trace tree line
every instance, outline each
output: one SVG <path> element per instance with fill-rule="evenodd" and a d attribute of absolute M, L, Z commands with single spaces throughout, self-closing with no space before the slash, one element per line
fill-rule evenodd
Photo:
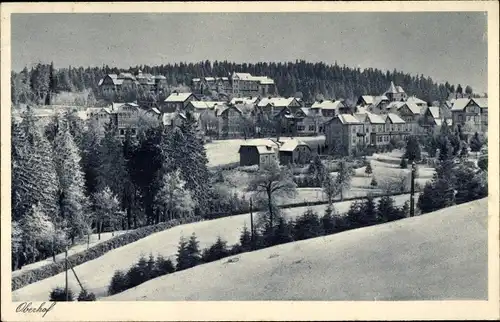
<path fill-rule="evenodd" d="M 428 102 L 441 101 L 447 99 L 450 93 L 473 93 L 471 86 L 453 85 L 449 83 L 438 83 L 423 75 L 413 75 L 395 70 L 387 71 L 371 68 L 364 69 L 348 67 L 344 65 L 307 62 L 303 60 L 292 62 L 269 63 L 265 62 L 253 63 L 237 63 L 225 61 L 216 61 L 212 62 L 207 60 L 203 62 L 166 64 L 149 66 L 149 65 L 132 66 L 127 69 L 121 69 L 105 65 L 100 67 L 68 67 L 56 69 L 52 64 L 44 64 L 40 63 L 30 68 L 25 67 L 21 72 L 11 72 L 11 90 L 13 103 L 32 103 L 43 104 L 50 103 L 50 93 L 82 91 L 86 89 L 91 90 L 91 96 L 98 97 L 98 82 L 107 74 L 125 72 L 136 73 L 140 70 L 145 73 L 165 76 L 169 88 L 180 86 L 190 86 L 193 78 L 210 76 L 227 77 L 233 72 L 242 72 L 271 77 L 275 82 L 278 93 L 282 96 L 295 96 L 303 98 L 306 102 L 313 101 L 320 95 L 326 99 L 346 99 L 352 105 L 360 95 L 380 95 L 386 91 L 391 81 L 404 88 L 407 93 L 414 95 Z M 129 99 L 140 96 L 146 98 L 149 94 L 135 92 Z M 161 95 L 168 94 L 162 91 Z"/>
<path fill-rule="evenodd" d="M 114 124 L 110 122 L 104 125 L 104 135 L 98 124 L 93 120 L 83 121 L 72 110 L 56 116 L 45 123 L 36 119 L 29 107 L 22 115 L 21 121 L 12 118 L 12 249 L 13 267 L 18 268 L 25 264 L 49 257 L 63 251 L 65 247 L 84 237 L 94 232 L 113 231 L 120 229 L 130 229 L 193 215 L 201 216 L 214 212 L 233 211 L 235 206 L 246 206 L 237 197 L 212 188 L 212 178 L 207 167 L 208 162 L 204 145 L 197 135 L 194 119 L 190 119 L 178 128 L 165 128 L 153 117 L 139 111 L 137 136 L 127 130 L 124 138 L 118 137 Z"/>

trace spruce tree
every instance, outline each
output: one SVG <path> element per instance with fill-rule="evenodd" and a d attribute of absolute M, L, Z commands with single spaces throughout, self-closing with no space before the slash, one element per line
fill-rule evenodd
<path fill-rule="evenodd" d="M 391 221 L 395 219 L 395 211 L 394 200 L 389 196 L 385 196 L 381 197 L 378 203 L 377 210 L 377 220 L 383 222 L 387 222 Z"/>
<path fill-rule="evenodd" d="M 243 228 L 243 229 L 240 236 L 240 244 L 242 251 L 250 251 L 252 248 L 252 236 L 250 231 L 247 227 L 246 224 Z"/>
<path fill-rule="evenodd" d="M 372 166 L 371 167 L 371 162 L 367 162 L 369 163 L 367 164 L 365 170 L 365 174 L 370 175 L 373 173 Z"/>
<path fill-rule="evenodd" d="M 181 129 L 183 136 L 183 141 L 177 143 L 177 147 L 182 144 L 187 153 L 177 160 L 180 169 L 183 177 L 186 181 L 186 188 L 192 192 L 193 196 L 192 196 L 197 205 L 199 210 L 203 212 L 209 204 L 209 192 L 211 189 L 210 175 L 207 167 L 208 161 L 205 148 L 197 130 L 196 124 L 194 120 L 189 118 L 182 124 Z"/>
<path fill-rule="evenodd" d="M 42 133 L 38 123 L 36 123 L 30 108 L 22 115 L 22 121 L 17 123 L 12 119 L 12 148 L 11 153 L 12 163 L 12 183 L 11 192 L 13 220 L 19 220 L 31 210 L 32 206 L 40 204 L 41 210 L 55 221 L 58 214 L 58 205 L 57 201 L 58 181 L 53 159 L 52 147 Z"/>
<path fill-rule="evenodd" d="M 335 224 L 335 216 L 338 216 L 338 214 L 333 206 L 334 205 L 328 205 L 325 211 L 324 215 L 321 219 L 323 230 L 326 235 L 331 234 L 335 232 L 336 225 Z"/>
<path fill-rule="evenodd" d="M 67 126 L 67 124 L 61 124 L 58 132 L 54 140 L 54 149 L 56 170 L 59 178 L 59 203 L 61 216 L 68 230 L 68 236 L 73 242 L 75 237 L 79 237 L 89 232 L 90 228 L 90 219 L 86 210 L 87 204 L 87 199 L 85 195 L 85 186 L 83 174 L 81 170 L 80 163 L 81 158 L 78 148 L 74 142 Z"/>
<path fill-rule="evenodd" d="M 101 141 L 100 156 L 101 164 L 99 170 L 99 190 L 106 186 L 110 188 L 113 193 L 117 195 L 120 201 L 122 201 L 124 189 L 124 178 L 126 177 L 125 164 L 125 160 L 123 156 L 123 148 L 122 141 L 117 136 L 117 129 L 115 124 L 111 121 L 106 123 L 104 136 Z"/>
<path fill-rule="evenodd" d="M 98 191 L 99 178 L 100 156 L 100 141 L 99 130 L 97 122 L 93 120 L 89 120 L 87 124 L 87 129 L 84 133 L 82 141 L 82 159 L 81 163 L 84 174 L 86 190 L 87 195 L 90 195 Z"/>

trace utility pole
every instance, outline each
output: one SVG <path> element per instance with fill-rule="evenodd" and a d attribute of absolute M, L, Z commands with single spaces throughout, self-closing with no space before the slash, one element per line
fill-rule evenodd
<path fill-rule="evenodd" d="M 67 261 L 68 254 L 68 250 L 66 246 L 65 253 L 65 291 L 66 301 L 69 301 L 68 288 L 68 259 Z"/>
<path fill-rule="evenodd" d="M 251 244 L 253 249 L 255 248 L 254 245 L 254 231 L 253 220 L 252 203 L 252 198 L 250 198 L 250 216 L 251 234 Z"/>
<path fill-rule="evenodd" d="M 410 217 L 413 217 L 414 215 L 414 209 L 415 205 L 414 201 L 415 185 L 415 178 L 416 166 L 415 162 L 412 162 L 411 173 L 411 182 L 410 201 Z"/>

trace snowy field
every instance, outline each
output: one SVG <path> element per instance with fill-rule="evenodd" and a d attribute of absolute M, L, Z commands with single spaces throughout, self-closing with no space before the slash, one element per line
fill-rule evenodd
<path fill-rule="evenodd" d="M 238 151 L 241 144 L 247 141 L 243 139 L 230 139 L 228 140 L 215 140 L 211 142 L 205 144 L 206 151 L 209 162 L 208 165 L 209 167 L 239 162 L 239 155 Z M 314 136 L 312 137 L 297 137 L 302 141 L 306 143 L 311 140 L 316 141 L 319 137 Z M 279 139 L 282 140 L 287 140 L 286 136 Z M 273 139 L 277 139 L 274 136 Z"/>
<path fill-rule="evenodd" d="M 487 198 L 473 202 L 452 207 L 421 216 L 318 238 L 282 245 L 254 252 L 237 255 L 239 261 L 230 263 L 225 259 L 154 279 L 122 293 L 101 300 L 108 301 L 237 300 L 379 300 L 383 301 L 410 300 L 487 300 Z"/>
<path fill-rule="evenodd" d="M 250 218 L 248 214 L 229 217 L 178 226 L 158 233 L 111 251 L 98 258 L 75 267 L 75 271 L 85 288 L 95 293 L 97 297 L 106 296 L 108 285 L 115 270 L 128 270 L 139 258 L 142 253 L 147 257 L 151 253 L 155 256 L 159 254 L 174 259 L 177 249 L 179 240 L 182 236 L 189 237 L 194 232 L 199 240 L 201 250 L 215 243 L 217 236 L 221 236 L 230 245 L 238 243 L 241 230 L 244 225 L 250 226 Z M 13 301 L 48 301 L 49 291 L 58 286 L 64 286 L 65 273 L 60 274 L 26 286 L 17 290 L 12 293 Z M 304 213 L 307 207 L 285 209 L 286 218 L 291 219 Z M 75 292 L 79 292 L 80 288 L 73 274 L 70 270 L 68 274 L 70 288 Z M 347 212 L 351 203 L 350 201 L 335 203 L 335 207 L 340 213 Z M 409 200 L 409 196 L 399 196 L 394 197 L 396 205 L 401 206 L 405 201 Z M 322 216 L 326 205 L 312 207 Z"/>
<path fill-rule="evenodd" d="M 68 249 L 68 256 L 87 250 L 87 249 L 121 234 L 132 231 L 131 230 L 127 231 L 114 231 L 114 237 L 112 232 L 102 233 L 100 241 L 98 238 L 98 234 L 94 234 L 90 235 L 90 241 L 87 248 L 87 241 L 85 240 L 80 242 L 76 244 L 72 247 Z M 53 263 L 53 257 L 46 258 L 47 259 L 30 264 L 24 266 L 20 269 L 12 272 L 12 277 L 17 276 L 27 271 L 35 269 Z M 64 252 L 56 255 L 56 262 L 64 261 L 65 256 Z"/>

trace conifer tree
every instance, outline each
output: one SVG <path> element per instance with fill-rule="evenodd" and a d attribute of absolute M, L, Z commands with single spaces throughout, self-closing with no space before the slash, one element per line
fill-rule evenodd
<path fill-rule="evenodd" d="M 40 204 L 41 211 L 49 216 L 52 221 L 56 219 L 58 212 L 57 194 L 58 188 L 58 182 L 54 164 L 52 148 L 34 119 L 32 111 L 29 107 L 28 110 L 23 114 L 21 123 L 12 123 L 12 187 L 11 191 L 13 220 L 19 220 L 31 210 L 32 206 Z"/>
<path fill-rule="evenodd" d="M 242 251 L 248 251 L 252 249 L 252 236 L 250 231 L 247 227 L 246 224 L 243 228 L 243 229 L 240 236 L 240 244 Z"/>
<path fill-rule="evenodd" d="M 88 217 L 86 209 L 87 205 L 87 199 L 85 195 L 85 187 L 83 174 L 81 170 L 80 163 L 81 158 L 80 153 L 69 131 L 67 124 L 61 124 L 58 132 L 54 140 L 54 145 L 55 165 L 59 180 L 59 203 L 61 216 L 65 223 L 68 230 L 68 237 L 74 242 L 74 237 L 79 237 L 89 232 L 90 228 L 90 219 Z"/>
<path fill-rule="evenodd" d="M 38 248 L 39 244 L 43 242 L 51 241 L 55 232 L 54 226 L 47 215 L 42 211 L 40 204 L 33 205 L 31 210 L 28 214 L 24 216 L 20 223 L 20 226 L 22 231 L 23 241 L 32 257 L 31 262 L 35 262 L 36 258 L 39 253 Z"/>
<path fill-rule="evenodd" d="M 123 148 L 122 141 L 116 136 L 117 132 L 116 125 L 110 121 L 105 126 L 105 131 L 103 139 L 101 140 L 100 151 L 100 158 L 101 164 L 99 170 L 99 190 L 102 190 L 106 186 L 110 188 L 113 193 L 117 195 L 120 202 L 123 202 L 124 190 L 124 186 L 126 176 L 125 161 L 123 154 Z"/>
<path fill-rule="evenodd" d="M 87 131 L 85 131 L 82 140 L 82 160 L 81 162 L 85 180 L 86 194 L 90 195 L 97 192 L 100 178 L 99 179 L 100 157 L 100 142 L 99 131 L 97 122 L 93 120 L 89 120 L 87 124 Z"/>

